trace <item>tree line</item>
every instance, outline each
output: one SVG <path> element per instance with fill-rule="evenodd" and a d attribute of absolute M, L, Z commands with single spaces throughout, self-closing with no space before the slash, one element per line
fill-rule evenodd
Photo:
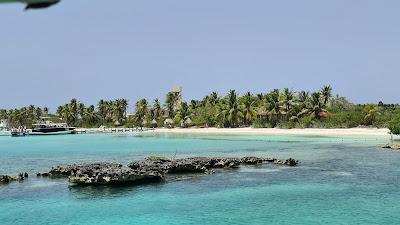
<path fill-rule="evenodd" d="M 74 98 L 69 103 L 59 106 L 55 114 L 49 114 L 48 108 L 42 108 L 31 105 L 20 109 L 0 110 L 0 118 L 7 119 L 12 126 L 25 126 L 30 127 L 39 117 L 48 116 L 57 122 L 65 122 L 72 126 L 89 127 L 109 126 L 142 127 L 190 127 L 194 126 L 201 127 L 245 127 L 249 126 L 258 127 L 303 128 L 311 127 L 332 128 L 344 128 L 362 126 L 393 127 L 399 119 L 400 107 L 392 104 L 386 105 L 381 102 L 379 104 L 359 105 L 351 103 L 345 98 L 337 95 L 333 96 L 331 86 L 327 85 L 314 92 L 300 91 L 296 92 L 288 88 L 272 90 L 266 93 L 253 94 L 248 92 L 240 97 L 235 90 L 230 90 L 225 96 L 221 96 L 217 92 L 213 92 L 198 100 L 194 99 L 188 102 L 182 101 L 181 92 L 168 92 L 163 103 L 158 98 L 149 103 L 147 99 L 141 99 L 134 104 L 134 113 L 128 114 L 128 99 L 101 100 L 95 105 L 88 106 Z"/>

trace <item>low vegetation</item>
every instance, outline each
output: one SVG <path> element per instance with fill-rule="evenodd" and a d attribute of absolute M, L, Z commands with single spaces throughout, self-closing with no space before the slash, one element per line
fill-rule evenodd
<path fill-rule="evenodd" d="M 398 116 L 390 122 L 388 127 L 390 130 L 391 134 L 398 135 L 400 135 L 400 116 Z"/>
<path fill-rule="evenodd" d="M 314 127 L 319 128 L 348 128 L 361 126 L 366 127 L 388 127 L 394 135 L 399 133 L 400 105 L 378 103 L 374 104 L 364 105 L 350 103 L 345 97 L 332 95 L 332 87 L 324 86 L 319 91 L 313 92 L 300 91 L 296 92 L 287 88 L 281 90 L 275 89 L 266 93 L 253 94 L 249 92 L 240 97 L 235 90 L 229 91 L 225 97 L 213 92 L 199 100 L 194 99 L 188 102 L 182 101 L 181 92 L 168 92 L 163 103 L 156 98 L 150 105 L 147 99 L 142 99 L 136 102 L 134 113 L 128 114 L 128 102 L 125 98 L 107 101 L 101 100 L 95 105 L 87 106 L 75 99 L 57 108 L 56 114 L 49 114 L 48 108 L 42 108 L 31 105 L 20 109 L 0 110 L 0 119 L 7 119 L 12 127 L 23 126 L 30 127 L 39 117 L 47 116 L 56 122 L 65 122 L 72 126 L 85 127 L 113 126 L 136 127 L 242 127 L 250 126 L 255 127 L 302 128 Z"/>

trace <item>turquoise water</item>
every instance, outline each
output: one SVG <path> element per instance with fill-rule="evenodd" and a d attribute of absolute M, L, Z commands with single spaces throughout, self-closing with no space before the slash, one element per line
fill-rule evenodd
<path fill-rule="evenodd" d="M 166 135 L 88 134 L 78 135 L 13 138 L 0 136 L 0 174 L 14 174 L 25 170 L 31 174 L 46 171 L 53 166 L 77 162 L 116 161 L 124 163 L 150 155 L 161 155 L 169 157 L 206 156 L 270 156 L 280 158 L 294 157 L 302 162 L 298 167 L 285 167 L 266 165 L 258 167 L 246 166 L 234 170 L 167 183 L 130 187 L 82 187 L 70 186 L 66 180 L 30 177 L 26 182 L 0 186 L 0 224 L 140 224 L 400 224 L 400 152 L 379 149 L 379 146 L 386 143 L 387 139 L 356 137 L 322 137 L 278 136 Z"/>

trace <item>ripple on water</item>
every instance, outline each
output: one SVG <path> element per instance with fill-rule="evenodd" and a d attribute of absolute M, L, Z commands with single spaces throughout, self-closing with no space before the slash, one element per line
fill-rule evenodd
<path fill-rule="evenodd" d="M 342 171 L 328 171 L 330 172 L 326 172 L 323 174 L 334 176 L 352 176 L 354 175 L 350 172 Z"/>

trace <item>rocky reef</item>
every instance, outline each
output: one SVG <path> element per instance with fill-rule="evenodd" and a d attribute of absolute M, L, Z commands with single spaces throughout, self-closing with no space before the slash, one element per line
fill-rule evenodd
<path fill-rule="evenodd" d="M 202 157 L 196 157 L 172 160 L 160 157 L 156 158 L 153 157 L 142 160 L 134 161 L 129 164 L 127 168 L 111 164 L 97 164 L 94 166 L 85 165 L 76 167 L 71 170 L 71 167 L 67 168 L 70 172 L 69 180 L 71 183 L 89 185 L 94 184 L 98 184 L 102 185 L 107 184 L 130 184 L 156 182 L 163 181 L 167 175 L 191 173 L 203 173 L 210 174 L 214 172 L 214 169 L 227 169 L 238 168 L 240 164 L 254 164 L 269 163 L 291 166 L 296 166 L 298 161 L 292 159 L 282 160 L 271 158 L 246 157 L 242 158 L 228 158 L 216 157 L 212 158 Z M 65 174 L 65 169 L 60 170 Z"/>
<path fill-rule="evenodd" d="M 382 146 L 382 148 L 389 149 L 400 150 L 400 144 L 389 144 Z"/>
<path fill-rule="evenodd" d="M 172 160 L 164 159 L 152 159 L 148 158 L 144 160 L 134 161 L 127 166 L 133 170 L 149 171 L 156 171 L 165 174 L 191 173 L 212 173 L 211 169 L 220 168 L 237 168 L 240 164 L 240 160 L 236 158 L 215 158 L 197 157 L 192 158 L 188 158 Z"/>
<path fill-rule="evenodd" d="M 20 182 L 26 179 L 27 177 L 28 179 L 28 173 L 24 172 L 25 173 L 21 173 L 16 176 L 2 175 L 0 175 L 0 184 L 7 184 L 11 182 L 18 181 Z"/>
<path fill-rule="evenodd" d="M 53 167 L 50 171 L 43 173 L 37 173 L 37 176 L 56 178 L 60 178 L 67 177 L 74 175 L 79 171 L 84 171 L 106 169 L 112 169 L 121 168 L 122 166 L 121 164 L 115 163 L 89 163 L 87 164 L 74 164 L 65 166 L 61 166 Z"/>
<path fill-rule="evenodd" d="M 108 184 L 113 185 L 118 185 L 135 184 L 157 182 L 164 180 L 163 174 L 156 171 L 147 170 L 133 170 L 129 168 L 121 167 L 117 167 L 110 165 L 105 165 L 101 167 L 95 166 L 86 166 L 82 168 L 79 168 L 76 172 L 69 176 L 69 181 L 72 183 L 84 185 L 104 185 Z"/>
<path fill-rule="evenodd" d="M 288 166 L 296 166 L 299 162 L 291 158 L 283 160 L 272 158 L 246 157 L 242 158 L 216 157 L 196 157 L 171 160 L 163 157 L 148 157 L 148 158 L 131 162 L 126 167 L 117 163 L 100 163 L 60 166 L 51 169 L 49 172 L 36 174 L 39 176 L 52 177 L 52 178 L 67 177 L 71 183 L 79 185 L 116 185 L 139 184 L 165 181 L 166 176 L 173 176 L 177 174 L 201 173 L 210 174 L 219 169 L 230 169 L 237 168 L 242 164 L 254 165 L 258 164 L 269 163 Z"/>

